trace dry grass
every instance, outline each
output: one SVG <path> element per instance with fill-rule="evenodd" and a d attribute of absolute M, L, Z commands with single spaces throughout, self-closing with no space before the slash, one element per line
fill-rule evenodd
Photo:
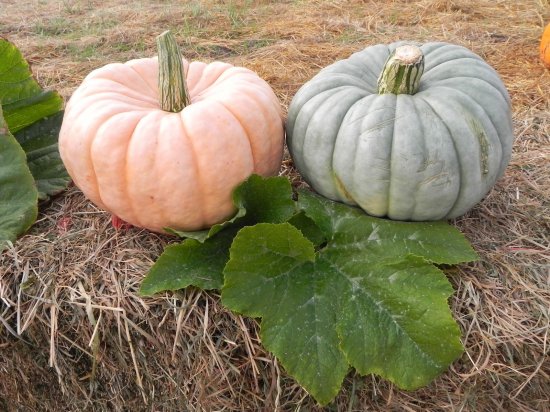
<path fill-rule="evenodd" d="M 538 41 L 544 23 L 550 20 L 548 0 L 503 0 L 283 1 L 143 1 L 46 0 L 26 2 L 3 0 L 0 12 L 0 34 L 16 43 L 33 64 L 34 72 L 43 84 L 58 89 L 67 99 L 89 71 L 105 63 L 153 55 L 155 35 L 167 28 L 174 30 L 188 59 L 222 60 L 252 68 L 268 81 L 286 106 L 300 85 L 319 69 L 366 46 L 400 39 L 441 40 L 464 45 L 481 55 L 499 71 L 512 96 L 516 139 L 511 165 L 490 195 L 469 214 L 453 222 L 465 233 L 482 257 L 479 262 L 446 271 L 456 289 L 451 305 L 463 332 L 466 353 L 448 371 L 426 388 L 407 393 L 378 378 L 349 375 L 337 400 L 326 410 L 351 411 L 547 411 L 550 391 L 549 335 L 550 311 L 550 140 L 550 73 L 538 62 Z M 170 239 L 135 229 L 115 232 L 107 215 L 88 203 L 74 187 L 43 206 L 39 220 L 31 232 L 0 256 L 0 410 L 226 411 L 321 410 L 260 345 L 257 323 L 223 310 L 217 295 L 192 289 L 142 300 L 136 293 L 144 274 Z M 300 185 L 300 180 L 287 157 L 283 173 Z"/>

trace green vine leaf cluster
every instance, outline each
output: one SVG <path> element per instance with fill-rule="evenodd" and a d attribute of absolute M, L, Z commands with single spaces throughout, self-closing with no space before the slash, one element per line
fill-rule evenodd
<path fill-rule="evenodd" d="M 463 352 L 459 329 L 448 306 L 448 299 L 454 290 L 438 265 L 473 261 L 478 257 L 460 231 L 444 222 L 414 223 L 391 221 L 368 216 L 358 209 L 331 201 L 304 190 L 294 193 L 288 180 L 282 177 L 264 178 L 254 175 L 235 190 L 234 200 L 237 211 L 235 218 L 207 232 L 191 235 L 180 243 L 168 246 L 143 281 L 140 292 L 145 295 L 192 286 L 220 290 L 223 304 L 234 312 L 261 319 L 261 338 L 264 346 L 276 356 L 287 371 L 321 404 L 327 404 L 338 394 L 344 378 L 352 367 L 362 375 L 374 373 L 393 382 L 400 388 L 412 390 L 428 384 L 448 367 Z"/>
<path fill-rule="evenodd" d="M 4 39 L 0 39 L 0 228 L 0 251 L 26 231 L 36 221 L 39 200 L 45 200 L 65 189 L 70 180 L 60 158 L 57 145 L 57 140 L 63 117 L 63 100 L 57 92 L 44 90 L 33 77 L 28 64 L 16 46 Z"/>

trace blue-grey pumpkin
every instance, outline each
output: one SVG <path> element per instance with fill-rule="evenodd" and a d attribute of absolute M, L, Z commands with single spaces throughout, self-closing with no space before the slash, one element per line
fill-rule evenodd
<path fill-rule="evenodd" d="M 428 43 L 415 47 L 399 43 L 371 46 L 323 69 L 299 90 L 290 104 L 287 123 L 287 143 L 296 168 L 313 189 L 328 198 L 358 206 L 370 214 L 400 220 L 434 220 L 454 218 L 467 212 L 485 196 L 503 174 L 511 155 L 513 139 L 510 97 L 497 72 L 480 57 L 466 48 L 445 43 Z"/>

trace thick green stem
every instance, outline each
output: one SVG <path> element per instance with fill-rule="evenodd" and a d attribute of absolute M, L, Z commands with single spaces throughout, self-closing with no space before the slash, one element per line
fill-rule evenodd
<path fill-rule="evenodd" d="M 391 93 L 396 94 L 407 94 L 412 95 L 417 92 L 424 69 L 424 57 L 420 48 L 413 45 L 405 45 L 396 48 L 390 55 L 385 64 L 382 72 L 378 80 L 378 93 L 381 94 Z"/>
<path fill-rule="evenodd" d="M 179 112 L 188 105 L 190 104 L 190 99 L 185 77 L 181 53 L 173 36 L 170 31 L 166 31 L 160 35 L 156 39 L 158 51 L 159 73 L 158 81 L 159 91 L 159 101 L 161 109 L 170 112 Z"/>

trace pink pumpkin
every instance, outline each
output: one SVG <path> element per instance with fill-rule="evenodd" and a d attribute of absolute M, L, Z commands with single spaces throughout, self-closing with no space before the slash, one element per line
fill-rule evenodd
<path fill-rule="evenodd" d="M 90 73 L 74 93 L 66 107 L 59 139 L 61 157 L 74 182 L 93 203 L 134 225 L 161 233 L 165 227 L 188 231 L 206 228 L 229 217 L 235 212 L 231 197 L 234 188 L 253 173 L 266 176 L 277 174 L 281 165 L 284 137 L 283 117 L 280 103 L 269 85 L 251 70 L 220 62 L 207 64 L 182 60 L 187 82 L 178 86 L 188 104 L 181 110 L 165 111 L 159 102 L 167 100 L 166 82 L 174 89 L 174 75 L 162 72 L 159 80 L 159 62 L 157 58 L 144 58 L 123 63 L 109 64 Z"/>

